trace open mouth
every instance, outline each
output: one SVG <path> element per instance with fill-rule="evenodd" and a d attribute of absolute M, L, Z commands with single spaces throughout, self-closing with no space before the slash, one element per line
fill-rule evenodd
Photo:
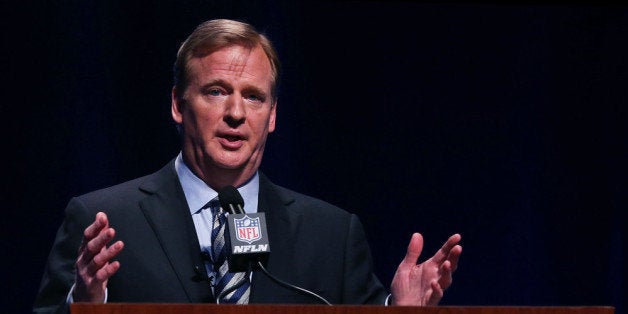
<path fill-rule="evenodd" d="M 241 136 L 237 136 L 227 135 L 228 136 L 223 136 L 223 138 L 230 142 L 234 142 L 239 141 L 243 139 Z"/>
<path fill-rule="evenodd" d="M 243 136 L 238 134 L 234 134 L 222 133 L 223 134 L 218 134 L 218 138 L 220 143 L 223 147 L 224 148 L 228 150 L 236 150 L 242 147 L 246 138 Z"/>

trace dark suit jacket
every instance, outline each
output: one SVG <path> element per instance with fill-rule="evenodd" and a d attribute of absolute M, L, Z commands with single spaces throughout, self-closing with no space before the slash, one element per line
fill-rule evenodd
<path fill-rule="evenodd" d="M 74 266 L 83 231 L 94 219 L 98 211 L 106 212 L 111 225 L 116 231 L 116 238 L 125 242 L 125 247 L 118 257 L 122 267 L 108 282 L 108 302 L 153 302 L 192 303 L 213 302 L 213 296 L 208 283 L 199 276 L 195 268 L 205 271 L 194 225 L 172 161 L 156 173 L 108 188 L 74 198 L 68 203 L 65 219 L 58 232 L 50 254 L 35 305 L 35 312 L 52 312 L 65 309 L 65 299 L 74 280 Z M 260 178 L 259 210 L 266 213 L 271 252 L 267 266 L 269 272 L 284 281 L 317 293 L 333 304 L 383 304 L 386 295 L 383 287 L 373 273 L 372 260 L 362 227 L 357 217 L 327 203 L 274 185 L 261 173 Z M 277 285 L 261 272 L 254 272 L 250 303 L 318 303 L 315 299 Z"/>

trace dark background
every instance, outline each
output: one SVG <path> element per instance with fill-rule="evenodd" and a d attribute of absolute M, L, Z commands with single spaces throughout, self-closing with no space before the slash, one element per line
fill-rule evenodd
<path fill-rule="evenodd" d="M 589 3 L 537 4 L 381 2 L 197 1 L 26 1 L 3 4 L 3 105 L 5 149 L 2 228 L 3 307 L 8 313 L 29 311 L 66 204 L 71 197 L 158 170 L 178 153 L 179 142 L 169 114 L 172 66 L 178 46 L 199 22 L 221 17 L 249 21 L 275 41 L 283 64 L 277 131 L 270 137 L 262 169 L 274 182 L 323 199 L 359 214 L 365 226 L 381 281 L 388 286 L 413 231 L 423 232 L 427 244 L 422 258 L 430 256 L 451 233 L 462 233 L 464 250 L 458 272 L 442 303 L 450 305 L 614 305 L 621 314 L 626 308 L 625 232 L 626 188 L 628 76 L 628 11 L 627 6 Z"/>

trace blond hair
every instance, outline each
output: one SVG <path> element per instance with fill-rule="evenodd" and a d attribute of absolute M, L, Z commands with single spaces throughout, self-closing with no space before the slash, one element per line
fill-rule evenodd
<path fill-rule="evenodd" d="M 277 53 L 272 44 L 266 36 L 256 31 L 254 27 L 246 23 L 225 19 L 216 19 L 207 21 L 199 25 L 188 37 L 179 48 L 174 66 L 174 85 L 179 92 L 177 93 L 181 98 L 188 86 L 189 60 L 195 57 L 202 57 L 223 48 L 234 45 L 239 45 L 247 48 L 252 49 L 259 45 L 264 51 L 270 62 L 272 74 L 271 91 L 271 96 L 275 101 L 277 98 L 277 93 L 280 65 Z"/>

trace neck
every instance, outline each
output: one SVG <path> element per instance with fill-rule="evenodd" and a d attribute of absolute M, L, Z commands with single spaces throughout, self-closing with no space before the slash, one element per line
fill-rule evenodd
<path fill-rule="evenodd" d="M 232 186 L 237 188 L 243 185 L 253 177 L 257 171 L 257 167 L 250 167 L 247 165 L 240 169 L 227 169 L 213 166 L 209 163 L 207 163 L 202 160 L 191 160 L 195 157 L 187 156 L 184 152 L 183 156 L 183 160 L 191 171 L 211 188 L 216 191 L 217 191 L 226 186 Z"/>

